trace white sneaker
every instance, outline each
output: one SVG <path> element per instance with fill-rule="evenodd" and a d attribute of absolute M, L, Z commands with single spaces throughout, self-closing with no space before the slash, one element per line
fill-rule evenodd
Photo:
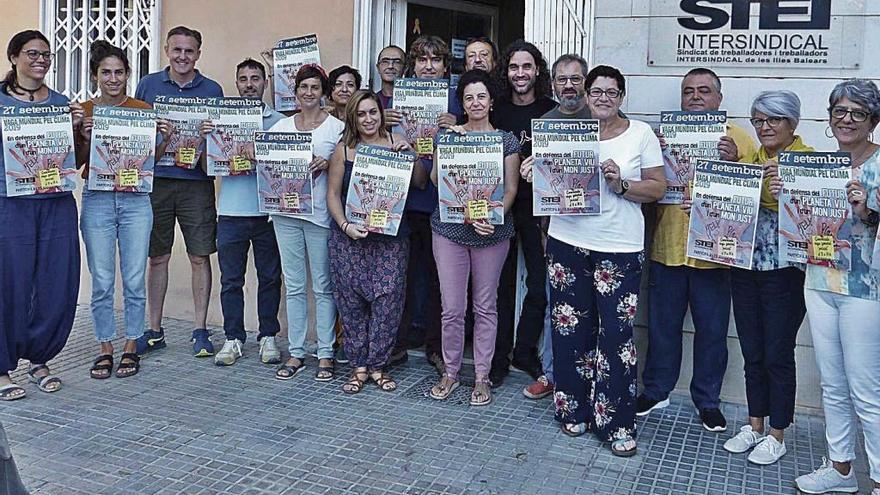
<path fill-rule="evenodd" d="M 260 348 L 259 353 L 261 362 L 265 364 L 277 364 L 281 362 L 281 354 L 279 350 L 274 336 L 264 336 L 260 341 Z"/>
<path fill-rule="evenodd" d="M 850 473 L 846 476 L 843 475 L 833 467 L 833 463 L 824 458 L 821 466 L 811 473 L 798 477 L 795 481 L 796 488 L 805 494 L 823 494 L 829 492 L 834 492 L 857 493 L 859 490 L 858 481 L 854 474 L 853 467 L 850 468 Z"/>
<path fill-rule="evenodd" d="M 228 366 L 234 364 L 236 360 L 242 356 L 242 345 L 241 341 L 237 339 L 229 340 L 227 339 L 219 353 L 215 354 L 215 364 L 219 366 Z"/>
<path fill-rule="evenodd" d="M 725 442 L 723 448 L 729 452 L 737 454 L 743 453 L 753 448 L 763 439 L 764 436 L 754 431 L 750 425 L 741 426 L 739 433 Z"/>
<path fill-rule="evenodd" d="M 784 441 L 782 442 L 777 441 L 772 435 L 766 435 L 762 441 L 758 444 L 747 458 L 749 462 L 760 465 L 768 465 L 773 464 L 779 460 L 787 452 Z"/>

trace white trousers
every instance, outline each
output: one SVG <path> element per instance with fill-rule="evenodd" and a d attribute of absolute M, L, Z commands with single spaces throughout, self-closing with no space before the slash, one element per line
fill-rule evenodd
<path fill-rule="evenodd" d="M 805 289 L 805 299 L 817 364 L 820 373 L 829 457 L 832 461 L 845 462 L 855 460 L 858 432 L 855 421 L 857 416 L 863 429 L 871 479 L 880 482 L 880 302 L 848 296 L 830 292 Z"/>

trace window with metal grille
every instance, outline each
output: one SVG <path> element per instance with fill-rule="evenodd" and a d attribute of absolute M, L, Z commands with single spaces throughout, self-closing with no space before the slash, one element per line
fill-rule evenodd
<path fill-rule="evenodd" d="M 133 94 L 140 77 L 156 69 L 159 64 L 160 37 L 159 26 L 160 0 L 42 0 L 41 14 L 44 34 L 49 38 L 56 56 L 54 68 L 47 81 L 50 86 L 73 100 L 82 101 L 96 95 L 97 89 L 92 83 L 88 70 L 89 48 L 92 41 L 103 39 L 127 51 L 132 70 L 129 82 L 129 94 Z"/>

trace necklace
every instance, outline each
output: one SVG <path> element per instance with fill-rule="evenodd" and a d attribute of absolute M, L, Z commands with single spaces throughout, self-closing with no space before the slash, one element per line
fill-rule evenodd
<path fill-rule="evenodd" d="M 97 98 L 94 100 L 95 104 L 101 106 L 105 106 L 122 107 L 128 101 L 129 97 L 126 95 L 118 104 L 112 105 L 106 105 L 102 100 L 102 98 Z"/>
<path fill-rule="evenodd" d="M 35 99 L 35 93 L 39 92 L 44 86 L 42 83 L 38 88 L 32 90 L 27 88 L 25 88 L 16 83 L 15 86 L 16 93 L 21 94 L 28 93 L 29 97 L 29 101 L 33 102 Z"/>

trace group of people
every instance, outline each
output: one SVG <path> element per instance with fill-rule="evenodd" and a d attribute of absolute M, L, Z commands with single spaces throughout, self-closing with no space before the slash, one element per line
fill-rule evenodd
<path fill-rule="evenodd" d="M 489 38 L 470 39 L 465 48 L 465 70 L 437 122 L 441 133 L 502 132 L 504 163 L 504 223 L 445 223 L 439 217 L 434 155 L 416 156 L 404 215 L 397 236 L 377 234 L 347 220 L 344 203 L 357 148 L 360 143 L 413 152 L 413 145 L 392 129 L 405 117 L 393 108 L 394 81 L 401 77 L 448 78 L 449 46 L 436 36 L 421 36 L 406 51 L 393 45 L 380 51 L 376 64 L 382 87 L 375 93 L 362 89 L 358 71 L 345 65 L 327 74 L 319 65 L 305 65 L 295 76 L 298 112 L 287 117 L 264 105 L 263 129 L 312 134 L 314 215 L 266 215 L 259 212 L 254 174 L 223 177 L 215 209 L 215 181 L 201 168 L 157 166 L 152 194 L 83 190 L 81 218 L 70 192 L 8 198 L 0 180 L 0 281 L 0 400 L 17 400 L 27 393 L 8 376 L 22 358 L 30 361 L 29 375 L 43 392 L 57 392 L 63 384 L 45 365 L 64 347 L 73 321 L 79 281 L 79 224 L 92 279 L 91 310 L 100 351 L 89 373 L 102 380 L 114 374 L 113 293 L 118 250 L 123 281 L 125 342 L 115 375 L 128 378 L 139 371 L 141 355 L 165 346 L 162 319 L 175 221 L 181 228 L 191 266 L 194 310 L 193 352 L 226 366 L 237 362 L 245 342 L 243 285 L 249 252 L 252 248 L 258 281 L 259 353 L 261 362 L 278 364 L 276 379 L 291 380 L 305 369 L 308 311 L 315 311 L 318 362 L 314 380 L 332 381 L 342 353 L 353 368 L 341 390 L 354 395 L 372 381 L 383 392 L 398 388 L 388 369 L 407 360 L 407 349 L 421 344 L 440 377 L 429 396 L 443 401 L 459 387 L 465 339 L 472 332 L 475 378 L 471 405 L 488 405 L 512 364 L 536 379 L 522 392 L 532 400 L 552 395 L 562 432 L 573 437 L 591 431 L 620 457 L 636 454 L 636 418 L 667 406 L 681 370 L 683 320 L 689 308 L 694 323 L 692 398 L 707 431 L 727 431 L 719 397 L 727 363 L 727 333 L 731 303 L 744 362 L 749 421 L 723 447 L 759 465 L 773 464 L 786 453 L 785 431 L 793 421 L 795 398 L 795 340 L 803 319 L 808 316 L 822 387 L 830 461 L 795 481 L 803 493 L 859 490 L 852 468 L 861 423 L 875 495 L 880 491 L 880 272 L 870 269 L 880 209 L 880 147 L 871 137 L 880 119 L 880 91 L 871 80 L 853 79 L 839 83 L 829 95 L 827 132 L 852 159 L 852 176 L 845 193 L 851 207 L 852 265 L 848 271 L 818 265 L 790 266 L 777 255 L 778 154 L 814 150 L 797 135 L 802 103 L 796 94 L 781 89 L 759 93 L 748 112 L 757 140 L 732 122 L 718 144 L 720 159 L 763 165 L 764 178 L 752 269 L 730 268 L 685 256 L 690 205 L 655 205 L 666 189 L 663 165 L 664 136 L 620 111 L 627 92 L 625 76 L 609 65 L 590 68 L 579 54 L 562 55 L 550 67 L 534 44 L 518 40 L 500 52 Z M 182 25 L 168 32 L 165 49 L 170 66 L 141 80 L 133 98 L 125 94 L 131 68 L 123 50 L 100 41 L 92 46 L 89 69 L 100 96 L 75 104 L 43 83 L 53 58 L 48 40 L 36 30 L 15 34 L 6 51 L 13 68 L 0 85 L 0 104 L 4 106 L 69 105 L 76 138 L 76 155 L 86 177 L 94 106 L 149 108 L 159 95 L 222 97 L 222 87 L 194 68 L 201 54 L 201 34 Z M 531 120 L 536 119 L 598 119 L 600 127 L 602 214 L 591 216 L 552 216 L 547 223 L 532 213 Z M 681 79 L 681 111 L 712 111 L 722 109 L 722 82 L 712 70 L 696 67 Z M 639 395 L 633 330 L 643 269 L 649 277 L 649 346 Z M 218 252 L 225 342 L 216 354 L 205 323 L 213 276 L 208 257 Z M 238 96 L 262 99 L 269 83 L 264 65 L 248 58 L 234 68 Z M 527 290 L 515 333 L 513 309 L 517 246 L 524 254 Z M 276 342 L 282 276 L 286 292 L 289 358 L 283 360 Z M 157 157 L 163 153 L 174 127 L 160 118 Z M 308 305 L 306 283 L 310 279 L 315 303 Z M 208 120 L 199 128 L 205 137 L 214 129 Z"/>

